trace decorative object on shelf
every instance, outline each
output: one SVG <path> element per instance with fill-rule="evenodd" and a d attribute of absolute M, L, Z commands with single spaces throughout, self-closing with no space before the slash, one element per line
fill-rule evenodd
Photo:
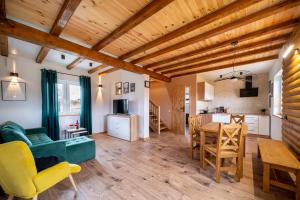
<path fill-rule="evenodd" d="M 117 82 L 115 85 L 115 89 L 116 95 L 122 95 L 122 82 Z"/>
<path fill-rule="evenodd" d="M 259 111 L 261 111 L 261 114 L 266 114 L 266 110 L 267 109 L 263 108 Z"/>
<path fill-rule="evenodd" d="M 129 82 L 124 82 L 123 85 L 123 93 L 125 94 L 129 93 Z"/>
<path fill-rule="evenodd" d="M 26 83 L 24 82 L 5 81 L 1 81 L 1 88 L 2 100 L 5 101 L 26 101 Z"/>
<path fill-rule="evenodd" d="M 150 81 L 146 81 L 145 80 L 144 85 L 146 88 L 150 88 Z"/>
<path fill-rule="evenodd" d="M 130 92 L 135 92 L 135 83 L 130 83 Z"/>
<path fill-rule="evenodd" d="M 227 80 L 239 80 L 246 81 L 245 77 L 250 74 L 250 71 L 244 70 L 235 70 L 236 52 L 236 46 L 238 45 L 238 41 L 233 41 L 231 44 L 233 48 L 234 57 L 233 60 L 233 68 L 232 72 L 230 72 L 223 74 L 219 75 L 219 78 L 216 79 L 215 82 Z"/>

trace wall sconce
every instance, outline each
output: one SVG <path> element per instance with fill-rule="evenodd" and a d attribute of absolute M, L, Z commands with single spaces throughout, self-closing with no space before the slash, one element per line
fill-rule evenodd
<path fill-rule="evenodd" d="M 100 88 L 103 88 L 103 85 L 102 84 L 98 84 L 99 89 Z"/>
<path fill-rule="evenodd" d="M 18 78 L 19 74 L 18 76 L 18 73 L 14 72 L 10 72 L 10 76 L 13 77 Z"/>

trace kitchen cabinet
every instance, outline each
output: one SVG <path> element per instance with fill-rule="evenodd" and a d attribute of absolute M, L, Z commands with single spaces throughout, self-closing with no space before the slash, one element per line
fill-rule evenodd
<path fill-rule="evenodd" d="M 112 115 L 108 115 L 107 118 L 107 134 L 111 136 L 119 138 L 125 140 L 130 141 L 134 141 L 138 139 L 137 120 L 137 116 L 135 115 L 119 115 L 116 114 Z"/>
<path fill-rule="evenodd" d="M 248 128 L 248 133 L 250 134 L 254 134 L 264 136 L 269 136 L 269 116 L 265 115 L 245 115 L 245 123 L 247 124 Z M 212 115 L 212 120 L 213 122 L 224 123 L 230 123 L 230 114 L 222 113 L 217 113 Z"/>
<path fill-rule="evenodd" d="M 213 114 L 212 119 L 213 122 L 224 123 L 230 123 L 230 114 L 216 113 L 218 114 Z"/>
<path fill-rule="evenodd" d="M 263 115 L 259 116 L 259 132 L 258 130 L 259 135 L 269 136 L 270 135 L 269 130 L 269 116 L 266 116 Z"/>
<path fill-rule="evenodd" d="M 197 85 L 197 94 L 198 100 L 207 101 L 212 101 L 214 98 L 214 86 L 206 82 L 198 82 Z"/>

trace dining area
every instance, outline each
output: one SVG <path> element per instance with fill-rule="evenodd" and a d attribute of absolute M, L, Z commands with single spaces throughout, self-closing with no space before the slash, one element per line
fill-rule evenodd
<path fill-rule="evenodd" d="M 206 122 L 202 121 L 201 117 L 197 116 L 193 116 L 189 117 L 190 150 L 191 159 L 199 158 L 200 163 L 200 167 L 205 170 L 209 164 L 215 171 L 215 181 L 220 184 L 221 178 L 221 172 L 234 172 L 234 178 L 238 183 L 243 176 L 243 158 L 245 155 L 245 141 L 247 134 L 247 126 L 245 122 L 245 115 L 230 115 L 230 123 Z"/>

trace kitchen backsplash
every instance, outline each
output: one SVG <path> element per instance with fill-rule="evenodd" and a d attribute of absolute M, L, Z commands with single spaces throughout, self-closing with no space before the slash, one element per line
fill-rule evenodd
<path fill-rule="evenodd" d="M 202 110 L 206 109 L 208 107 L 210 111 L 215 111 L 215 107 L 223 106 L 228 109 L 228 113 L 260 113 L 260 110 L 264 108 L 268 110 L 268 74 L 267 73 L 263 74 L 253 75 L 253 87 L 259 87 L 259 92 L 258 97 L 248 97 L 240 98 L 239 93 L 241 88 L 245 87 L 245 81 L 237 81 L 229 80 L 218 82 L 213 83 L 214 87 L 214 100 L 210 102 L 201 101 L 197 101 L 197 114 Z"/>

